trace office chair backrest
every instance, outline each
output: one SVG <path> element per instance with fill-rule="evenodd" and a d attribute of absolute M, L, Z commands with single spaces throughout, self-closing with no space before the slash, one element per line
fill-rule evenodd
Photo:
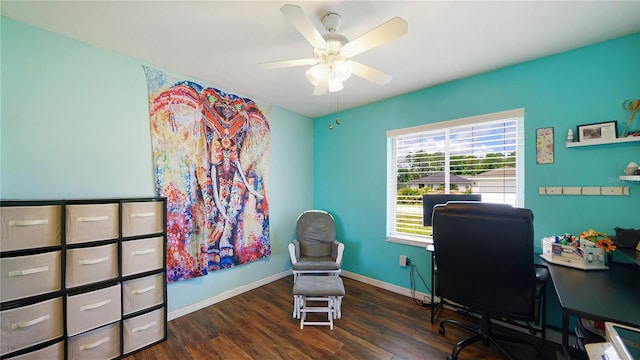
<path fill-rule="evenodd" d="M 478 311 L 519 320 L 532 321 L 535 317 L 534 297 L 536 282 L 533 249 L 533 213 L 527 209 L 515 208 L 509 205 L 472 202 L 450 202 L 444 205 L 436 205 L 433 212 L 433 236 L 437 268 L 437 294 Z"/>
<path fill-rule="evenodd" d="M 300 245 L 300 255 L 306 257 L 326 257 L 332 255 L 332 243 L 336 238 L 336 231 L 334 219 L 328 212 L 317 210 L 310 210 L 302 213 L 297 220 L 296 229 L 296 237 Z"/>

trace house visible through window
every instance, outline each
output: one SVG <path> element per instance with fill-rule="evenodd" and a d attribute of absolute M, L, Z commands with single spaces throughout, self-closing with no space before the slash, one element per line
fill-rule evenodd
<path fill-rule="evenodd" d="M 479 194 L 483 202 L 502 203 L 517 206 L 523 206 L 523 160 L 524 150 L 522 133 L 524 117 L 524 108 L 502 112 L 430 124 L 409 128 L 388 131 L 388 165 L 387 236 L 390 241 L 419 245 L 431 242 L 431 226 L 423 226 L 422 196 L 438 194 Z"/>

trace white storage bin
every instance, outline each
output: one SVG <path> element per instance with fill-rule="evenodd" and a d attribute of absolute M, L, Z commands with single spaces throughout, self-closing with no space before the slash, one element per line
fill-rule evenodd
<path fill-rule="evenodd" d="M 57 205 L 35 206 L 0 207 L 0 251 L 7 251 L 43 247 L 56 246 L 61 244 L 61 234 L 62 230 L 61 217 L 62 213 L 61 206 Z"/>
<path fill-rule="evenodd" d="M 164 237 L 154 237 L 152 238 L 127 241 L 123 241 L 121 245 L 122 251 L 121 257 L 122 261 L 122 275 L 125 276 L 152 270 L 163 268 L 163 259 L 164 255 L 163 250 Z"/>
<path fill-rule="evenodd" d="M 120 283 L 111 287 L 67 297 L 67 332 L 70 337 L 87 330 L 93 329 L 120 319 L 121 305 Z"/>
<path fill-rule="evenodd" d="M 64 341 L 59 342 L 39 350 L 14 357 L 7 360 L 64 360 Z"/>
<path fill-rule="evenodd" d="M 124 355 L 128 353 L 160 340 L 164 337 L 164 309 L 160 309 L 123 321 L 123 347 Z"/>
<path fill-rule="evenodd" d="M 164 283 L 163 281 L 164 273 L 163 273 L 123 282 L 123 313 L 126 315 L 164 302 Z"/>
<path fill-rule="evenodd" d="M 70 288 L 77 286 L 115 278 L 118 276 L 117 251 L 117 244 L 109 244 L 102 246 L 72 249 L 67 249 L 66 268 L 66 287 Z"/>
<path fill-rule="evenodd" d="M 126 237 L 149 234 L 159 233 L 163 232 L 163 203 L 159 201 L 152 201 L 150 202 L 139 202 L 123 203 L 122 207 L 122 236 Z"/>
<path fill-rule="evenodd" d="M 2 355 L 28 347 L 46 341 L 54 339 L 63 335 L 63 325 L 62 298 L 55 298 L 46 301 L 13 309 L 2 311 L 0 314 L 1 327 L 0 332 L 0 355 Z"/>
<path fill-rule="evenodd" d="M 69 338 L 68 343 L 68 360 L 85 360 L 112 359 L 120 356 L 120 332 L 118 323 L 114 323 L 86 333 L 73 337 Z"/>
<path fill-rule="evenodd" d="M 1 274 L 0 281 L 0 301 L 14 300 L 20 298 L 43 294 L 50 292 L 61 290 L 61 251 L 55 251 L 35 255 L 1 258 L 0 263 Z"/>
<path fill-rule="evenodd" d="M 118 238 L 119 230 L 118 214 L 119 206 L 116 202 L 112 204 L 103 204 L 69 205 L 66 206 L 66 243 L 70 244 Z"/>

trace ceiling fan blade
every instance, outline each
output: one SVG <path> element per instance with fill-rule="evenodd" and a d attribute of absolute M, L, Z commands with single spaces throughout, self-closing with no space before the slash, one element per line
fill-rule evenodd
<path fill-rule="evenodd" d="M 309 65 L 314 65 L 319 61 L 314 58 L 307 58 L 305 59 L 300 59 L 280 61 L 268 62 L 259 63 L 259 65 L 265 68 L 270 69 L 274 69 L 287 67 L 291 67 Z"/>
<path fill-rule="evenodd" d="M 342 55 L 348 58 L 354 56 L 370 49 L 376 47 L 407 33 L 408 29 L 408 25 L 406 21 L 399 17 L 395 17 L 344 45 L 341 51 Z"/>
<path fill-rule="evenodd" d="M 318 83 L 315 87 L 313 93 L 313 95 L 317 96 L 322 95 L 326 93 L 328 89 L 328 80 L 325 76 L 323 79 L 318 82 Z"/>
<path fill-rule="evenodd" d="M 300 7 L 295 5 L 285 4 L 279 9 L 292 24 L 306 39 L 314 48 L 322 48 L 326 47 L 326 42 L 322 36 L 315 27 L 309 18 L 305 16 Z"/>
<path fill-rule="evenodd" d="M 351 60 L 347 60 L 351 65 L 353 74 L 380 85 L 384 85 L 390 82 L 392 78 L 392 75 L 376 69 Z"/>

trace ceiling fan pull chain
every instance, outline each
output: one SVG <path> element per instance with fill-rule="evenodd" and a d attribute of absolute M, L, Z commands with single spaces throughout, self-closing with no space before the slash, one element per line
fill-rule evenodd
<path fill-rule="evenodd" d="M 329 125 L 328 127 L 330 131 L 332 131 L 334 127 L 332 123 L 331 118 L 329 118 Z M 332 97 L 330 93 L 329 97 L 330 101 L 330 113 L 334 112 L 333 111 L 332 106 Z"/>
<path fill-rule="evenodd" d="M 340 123 L 339 112 L 339 95 L 336 95 L 336 114 L 335 121 L 336 125 L 342 125 L 341 121 Z"/>

